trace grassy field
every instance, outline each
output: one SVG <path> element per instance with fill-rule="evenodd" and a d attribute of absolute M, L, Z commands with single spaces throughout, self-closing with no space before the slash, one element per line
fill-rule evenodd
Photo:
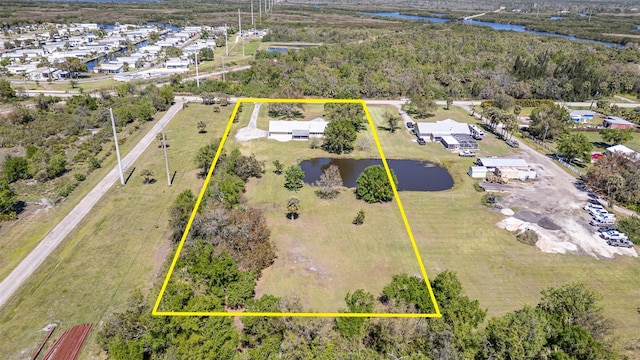
<path fill-rule="evenodd" d="M 307 158 L 327 156 L 325 152 L 319 149 L 311 150 L 308 142 L 290 142 L 284 143 L 263 139 L 238 144 L 230 139 L 225 146 L 229 148 L 239 146 L 243 152 L 256 154 L 257 158 L 266 162 L 268 172 L 260 179 L 252 179 L 248 185 L 246 196 L 250 205 L 263 210 L 272 233 L 271 237 L 278 249 L 276 263 L 265 272 L 258 286 L 258 294 L 266 293 L 282 296 L 296 294 L 311 311 L 329 312 L 344 308 L 344 297 L 347 292 L 361 288 L 378 295 L 383 286 L 391 280 L 391 275 L 400 272 L 419 274 L 420 270 L 395 203 L 379 204 L 369 204 L 356 200 L 352 190 L 344 190 L 336 200 L 321 200 L 315 197 L 313 187 L 305 186 L 300 192 L 290 192 L 283 187 L 284 176 L 274 174 L 272 162 L 277 159 L 287 166 Z M 300 218 L 294 221 L 286 218 L 286 200 L 291 196 L 299 197 L 301 205 Z M 321 114 L 322 105 L 306 105 L 306 118 L 312 118 Z M 355 226 L 350 223 L 360 208 L 366 212 L 365 225 Z M 243 109 L 241 121 L 234 125 L 234 130 L 245 125 L 253 107 L 248 104 Z M 260 110 L 261 116 L 258 122 L 259 128 L 267 128 L 267 106 L 262 106 Z M 356 151 L 349 156 L 379 157 L 375 148 L 364 151 Z"/>
<path fill-rule="evenodd" d="M 418 146 L 404 129 L 391 135 L 388 131 L 379 130 L 380 141 L 387 157 L 425 159 L 444 165 L 452 174 L 455 184 L 451 190 L 436 192 L 401 192 L 400 195 L 428 273 L 432 277 L 446 269 L 455 271 L 461 280 L 467 294 L 479 300 L 482 307 L 487 308 L 490 316 L 497 316 L 520 308 L 526 304 L 536 305 L 543 289 L 572 282 L 583 282 L 603 295 L 604 313 L 614 321 L 619 346 L 623 346 L 631 339 L 636 339 L 640 316 L 636 310 L 640 303 L 640 261 L 635 258 L 621 257 L 611 260 L 600 260 L 585 256 L 541 253 L 537 248 L 519 243 L 511 234 L 494 225 L 504 217 L 481 205 L 482 194 L 473 189 L 474 180 L 467 176 L 466 172 L 472 161 L 449 152 L 438 143 L 429 143 L 425 146 Z M 305 190 L 299 193 L 302 207 L 300 222 L 288 223 L 284 216 L 284 202 L 289 194 L 280 187 L 283 180 L 268 173 L 262 183 L 251 182 L 247 195 L 255 204 L 273 212 L 269 220 L 283 225 L 283 229 L 273 228 L 273 238 L 279 245 L 283 260 L 295 259 L 291 254 L 301 247 L 318 246 L 313 241 L 310 245 L 305 231 L 318 214 L 327 214 L 321 203 Z M 264 292 L 279 294 L 294 292 L 311 293 L 312 286 L 324 284 L 309 274 L 307 278 L 290 263 L 290 268 L 277 264 L 266 272 L 259 287 Z M 261 140 L 242 144 L 243 151 L 259 154 L 272 161 L 276 157 L 293 161 L 307 157 L 326 156 L 321 150 L 309 150 L 302 141 L 283 144 Z M 504 156 L 516 152 L 490 134 L 481 142 L 479 156 Z M 338 253 L 344 249 L 341 241 L 359 242 L 359 232 L 348 232 L 346 236 L 328 239 L 339 245 Z M 453 115 L 445 110 L 439 110 L 434 118 L 451 117 L 459 121 L 467 121 L 471 118 L 463 112 Z M 382 126 L 380 115 L 393 107 L 371 106 L 370 111 L 378 126 Z M 354 252 L 358 256 L 350 256 L 352 265 L 340 265 L 350 269 L 363 266 L 364 262 L 357 257 L 369 254 Z M 388 239 L 397 239 L 401 232 L 384 227 L 367 233 L 389 232 Z M 344 192 L 339 201 L 344 201 L 350 208 L 345 213 L 354 215 L 350 192 Z M 316 256 L 330 259 L 335 250 L 317 248 Z M 368 276 L 372 278 L 396 269 L 390 266 Z M 358 157 L 370 156 L 375 152 L 372 148 L 367 154 L 357 151 L 350 156 Z M 386 226 L 386 222 L 374 223 L 365 221 L 369 227 Z M 343 289 L 338 283 L 339 278 L 333 278 L 333 289 Z M 313 305 L 327 300 L 310 299 L 306 303 Z M 341 294 L 337 293 L 330 300 L 342 302 Z M 271 190 L 267 193 L 260 191 L 263 184 Z M 319 288 L 319 296 L 326 296 L 325 289 Z M 293 150 L 282 153 L 281 145 Z M 395 212 L 390 208 L 387 214 L 393 217 Z M 398 267 L 407 260 L 400 257 Z M 377 242 L 370 242 L 377 247 L 383 246 Z M 361 276 L 356 271 L 355 278 Z M 283 233 L 282 240 L 277 239 Z"/>
<path fill-rule="evenodd" d="M 231 108 L 223 108 L 220 114 L 214 114 L 211 107 L 191 104 L 186 111 L 180 112 L 167 128 L 170 168 L 176 172 L 173 187 L 167 187 L 162 149 L 152 145 L 134 165 L 136 170 L 126 187 L 114 186 L 72 233 L 69 237 L 47 260 L 12 300 L 0 311 L 0 359 L 21 359 L 31 352 L 44 335 L 40 330 L 49 323 L 56 322 L 64 329 L 78 323 L 91 322 L 97 325 L 113 312 L 123 310 L 133 289 L 140 288 L 146 292 L 157 278 L 165 275 L 158 272 L 171 248 L 167 241 L 167 228 L 168 210 L 178 193 L 187 188 L 198 191 L 203 181 L 197 177 L 193 158 L 198 148 L 220 135 L 229 117 Z M 147 167 L 155 173 L 155 184 L 144 185 L 139 172 Z M 95 357 L 99 350 L 94 340 L 97 331 L 93 331 L 84 357 Z M 207 134 L 198 134 L 196 124 L 201 120 L 207 123 Z M 52 217 L 41 220 L 55 225 L 57 218 Z"/>
<path fill-rule="evenodd" d="M 177 173 L 173 188 L 166 187 L 161 149 L 149 148 L 135 165 L 137 169 L 150 168 L 156 173 L 157 184 L 143 186 L 139 175 L 134 174 L 126 187 L 115 186 L 23 288 L 19 297 L 0 311 L 0 358 L 23 359 L 44 335 L 39 330 L 48 323 L 59 322 L 63 328 L 82 322 L 98 322 L 113 311 L 122 310 L 131 290 L 137 288 L 148 289 L 156 278 L 161 263 L 171 252 L 166 240 L 167 210 L 177 194 L 187 187 L 197 192 L 203 180 L 197 179 L 192 160 L 198 148 L 220 134 L 229 114 L 229 107 L 215 115 L 209 106 L 191 105 L 174 119 L 168 129 L 170 165 Z M 448 152 L 438 143 L 416 144 L 405 128 L 393 134 L 379 129 L 380 140 L 387 158 L 424 159 L 444 165 L 452 174 L 455 184 L 451 190 L 436 192 L 401 192 L 400 196 L 428 273 L 432 277 L 446 269 L 456 271 L 468 295 L 479 300 L 490 316 L 500 315 L 537 302 L 543 289 L 575 281 L 583 282 L 603 295 L 605 314 L 614 320 L 620 346 L 636 336 L 640 317 L 636 310 L 640 303 L 640 260 L 631 258 L 599 260 L 587 256 L 547 254 L 519 242 L 509 233 L 494 226 L 503 217 L 480 204 L 482 194 L 473 189 L 473 181 L 465 173 L 472 160 Z M 288 165 L 306 157 L 327 156 L 322 150 L 310 150 L 306 142 L 278 143 L 274 141 L 259 140 L 239 144 L 243 152 L 252 153 L 267 161 L 267 172 L 263 178 L 249 182 L 246 196 L 250 203 L 265 210 L 281 260 L 288 260 L 290 267 L 276 265 L 265 272 L 257 289 L 278 295 L 314 293 L 329 299 L 302 299 L 311 308 L 333 303 L 335 307 L 343 307 L 344 292 L 361 288 L 377 293 L 388 278 L 373 279 L 375 274 L 391 274 L 397 271 L 417 273 L 413 254 L 407 247 L 407 235 L 402 228 L 394 225 L 398 217 L 395 203 L 368 205 L 355 200 L 347 189 L 334 201 L 318 201 L 309 187 L 297 193 L 290 193 L 283 188 L 283 177 L 274 175 L 272 161 L 278 159 Z M 480 155 L 509 155 L 513 150 L 489 134 L 481 143 Z M 297 221 L 286 220 L 284 203 L 291 194 L 301 199 L 301 216 Z M 472 119 L 462 111 L 438 110 L 435 118 L 451 117 L 459 121 Z M 360 208 L 366 209 L 367 217 L 362 227 L 349 224 Z M 376 107 L 369 107 L 377 126 L 382 126 L 380 115 L 393 107 Z M 247 123 L 253 106 L 246 104 L 235 129 Z M 88 358 L 97 354 L 94 331 L 85 353 Z M 357 150 L 349 156 L 366 157 L 377 155 L 374 147 L 364 151 Z M 201 120 L 207 123 L 208 134 L 197 134 L 196 123 Z M 320 242 L 316 230 L 325 233 Z M 380 257 L 379 251 L 391 252 Z"/>

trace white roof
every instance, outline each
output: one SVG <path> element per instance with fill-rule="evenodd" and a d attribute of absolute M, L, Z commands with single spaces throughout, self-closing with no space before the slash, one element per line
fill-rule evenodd
<path fill-rule="evenodd" d="M 454 120 L 450 119 L 445 119 L 445 120 L 434 122 L 436 123 L 418 122 L 417 125 L 419 134 L 432 134 L 440 136 L 444 135 L 459 134 L 464 134 L 469 135 L 470 133 L 469 127 L 467 123 L 460 123 Z"/>
<path fill-rule="evenodd" d="M 618 144 L 618 145 L 613 146 L 606 148 L 606 150 L 612 153 L 616 152 L 624 154 L 629 155 L 636 153 L 636 151 L 627 147 L 623 145 Z"/>
<path fill-rule="evenodd" d="M 452 145 L 456 144 L 459 145 L 459 142 L 452 136 L 448 135 L 444 135 L 443 137 L 442 135 L 442 140 L 446 142 L 448 145 Z"/>
<path fill-rule="evenodd" d="M 117 64 L 111 63 L 104 63 L 99 66 L 100 69 L 105 70 L 119 70 L 123 68 L 123 64 L 121 63 Z"/>
<path fill-rule="evenodd" d="M 570 112 L 570 116 L 594 116 L 595 114 L 595 112 L 590 110 L 571 110 Z"/>
<path fill-rule="evenodd" d="M 528 167 L 527 163 L 524 159 L 518 158 L 478 158 L 478 164 L 489 168 L 502 167 Z"/>
<path fill-rule="evenodd" d="M 321 118 L 317 118 L 310 121 L 300 121 L 294 120 L 290 121 L 284 120 L 275 120 L 269 121 L 269 132 L 279 132 L 289 133 L 295 130 L 305 130 L 311 133 L 323 133 L 328 123 L 327 121 Z"/>

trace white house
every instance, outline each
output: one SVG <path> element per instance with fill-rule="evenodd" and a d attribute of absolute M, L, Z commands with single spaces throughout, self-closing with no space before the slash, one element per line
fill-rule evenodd
<path fill-rule="evenodd" d="M 118 74 L 124 71 L 124 63 L 104 63 L 95 68 L 95 72 L 110 74 Z"/>
<path fill-rule="evenodd" d="M 191 61 L 179 58 L 169 58 L 165 63 L 165 68 L 170 69 L 175 69 L 188 70 L 188 69 L 190 62 Z"/>
<path fill-rule="evenodd" d="M 578 123 L 585 123 L 590 120 L 594 120 L 595 112 L 588 110 L 572 110 L 571 109 L 570 114 L 571 121 Z"/>
<path fill-rule="evenodd" d="M 323 136 L 325 129 L 329 122 L 321 118 L 317 118 L 309 121 L 288 121 L 284 120 L 270 121 L 269 123 L 268 138 L 280 141 L 299 140 L 307 140 L 310 138 L 318 138 Z"/>

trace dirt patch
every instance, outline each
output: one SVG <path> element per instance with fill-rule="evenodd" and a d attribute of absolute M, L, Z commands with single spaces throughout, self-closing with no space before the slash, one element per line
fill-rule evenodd
<path fill-rule="evenodd" d="M 517 211 L 513 216 L 516 218 L 525 222 L 533 223 L 537 223 L 541 220 L 542 216 L 541 214 L 536 213 L 532 211 L 524 210 L 520 210 L 522 211 Z"/>
<path fill-rule="evenodd" d="M 557 253 L 570 253 L 578 255 L 588 255 L 597 258 L 611 258 L 621 255 L 637 257 L 636 249 L 610 246 L 599 237 L 595 227 L 589 225 L 590 215 L 582 209 L 588 200 L 588 193 L 574 186 L 574 178 L 547 157 L 534 151 L 523 143 L 516 156 L 524 158 L 538 173 L 538 177 L 535 181 L 525 182 L 512 182 L 508 184 L 489 184 L 491 192 L 502 192 L 503 194 L 496 202 L 496 207 L 501 208 L 522 209 L 505 218 L 496 225 L 517 234 L 527 230 L 534 231 L 538 237 L 536 245 L 542 252 Z"/>
<path fill-rule="evenodd" d="M 561 230 L 562 228 L 556 224 L 549 218 L 545 216 L 546 217 L 542 217 L 538 222 L 538 226 L 539 225 L 543 228 L 549 230 Z"/>

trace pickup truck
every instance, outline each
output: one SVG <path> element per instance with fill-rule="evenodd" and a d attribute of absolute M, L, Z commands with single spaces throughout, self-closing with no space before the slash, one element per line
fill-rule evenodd
<path fill-rule="evenodd" d="M 476 155 L 475 153 L 468 150 L 462 150 L 464 151 L 460 151 L 459 154 L 460 157 L 475 157 Z"/>

